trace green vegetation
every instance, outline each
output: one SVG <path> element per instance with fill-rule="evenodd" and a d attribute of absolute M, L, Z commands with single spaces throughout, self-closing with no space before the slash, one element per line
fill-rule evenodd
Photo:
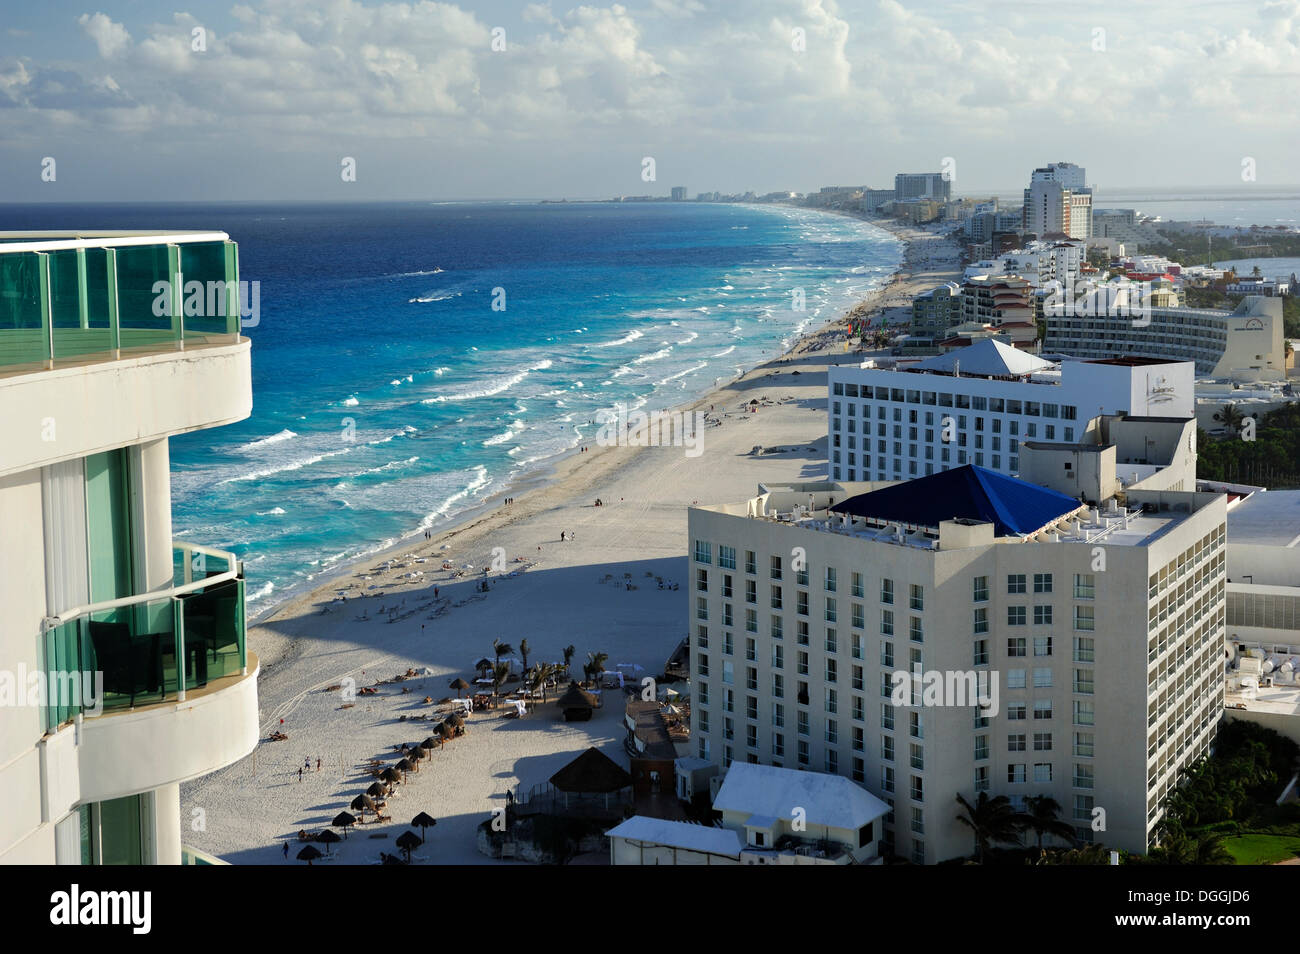
<path fill-rule="evenodd" d="M 1272 864 L 1295 857 L 1300 855 L 1300 835 L 1286 835 L 1254 833 L 1225 838 L 1222 843 L 1237 865 L 1253 865 Z"/>
<path fill-rule="evenodd" d="M 1244 440 L 1241 431 L 1245 420 L 1239 407 L 1228 404 L 1215 417 L 1232 435 L 1222 439 L 1212 439 L 1204 430 L 1198 430 L 1197 476 L 1202 479 L 1255 484 L 1275 488 L 1300 487 L 1300 407 L 1292 405 L 1265 414 L 1255 423 L 1254 440 Z"/>

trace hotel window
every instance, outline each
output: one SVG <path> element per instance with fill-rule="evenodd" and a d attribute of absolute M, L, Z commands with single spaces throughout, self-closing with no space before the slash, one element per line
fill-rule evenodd
<path fill-rule="evenodd" d="M 1076 788 L 1087 789 L 1094 789 L 1094 769 L 1092 765 L 1075 763 L 1073 769 L 1072 785 Z"/>
<path fill-rule="evenodd" d="M 1026 747 L 1026 738 L 1025 734 L 1010 734 L 1008 737 L 1008 751 L 1025 751 Z"/>
<path fill-rule="evenodd" d="M 797 630 L 797 641 L 799 645 L 809 645 L 809 630 L 807 620 L 796 620 Z"/>
<path fill-rule="evenodd" d="M 1008 783 L 1018 784 L 1026 782 L 1026 765 L 1022 763 L 1014 763 L 1007 766 L 1007 779 Z"/>
<path fill-rule="evenodd" d="M 753 639 L 747 638 L 745 642 L 746 644 L 746 651 L 745 656 L 748 661 L 756 661 L 756 641 Z"/>
<path fill-rule="evenodd" d="M 808 586 L 809 575 L 806 566 L 796 570 L 796 586 Z"/>
<path fill-rule="evenodd" d="M 988 735 L 980 735 L 975 737 L 974 742 L 974 758 L 977 760 L 989 759 Z"/>
<path fill-rule="evenodd" d="M 913 807 L 911 814 L 911 829 L 913 833 L 920 834 L 924 834 L 923 811 L 921 808 Z M 923 857 L 923 848 L 922 850 L 922 859 Z"/>
<path fill-rule="evenodd" d="M 756 555 L 754 551 L 745 551 L 745 572 L 748 574 L 756 574 Z"/>
<path fill-rule="evenodd" d="M 783 617 L 774 613 L 771 618 L 771 634 L 772 638 L 777 639 L 783 638 Z"/>
<path fill-rule="evenodd" d="M 881 728 L 887 730 L 893 730 L 895 725 L 894 720 L 894 706 L 890 703 L 881 703 Z"/>
<path fill-rule="evenodd" d="M 894 740 L 892 736 L 882 735 L 881 740 L 881 756 L 882 760 L 891 762 L 895 760 L 894 749 Z"/>
<path fill-rule="evenodd" d="M 837 631 L 834 629 L 827 628 L 824 646 L 827 653 L 837 653 L 838 649 L 838 644 Z"/>
<path fill-rule="evenodd" d="M 758 633 L 757 614 L 755 610 L 751 609 L 745 609 L 746 619 L 745 627 L 747 632 Z"/>
<path fill-rule="evenodd" d="M 892 579 L 882 579 L 881 584 L 880 602 L 891 606 L 894 602 L 894 585 Z"/>
<path fill-rule="evenodd" d="M 1051 625 L 1053 617 L 1053 609 L 1051 605 L 1034 605 L 1034 625 Z"/>
<path fill-rule="evenodd" d="M 745 600 L 749 603 L 757 603 L 756 590 L 756 581 L 752 580 L 745 580 Z M 724 596 L 730 597 L 730 575 L 726 577 L 728 592 L 724 592 Z"/>
<path fill-rule="evenodd" d="M 978 607 L 973 612 L 973 632 L 977 635 L 988 633 L 988 610 L 984 607 Z"/>
<path fill-rule="evenodd" d="M 1033 684 L 1035 688 L 1050 688 L 1053 684 L 1051 668 L 1041 667 L 1043 668 L 1035 668 L 1033 672 Z"/>
<path fill-rule="evenodd" d="M 705 677 L 709 676 L 709 660 L 707 654 L 699 654 L 697 657 L 697 671 L 698 675 Z"/>
<path fill-rule="evenodd" d="M 1094 574 L 1074 574 L 1073 598 L 1090 600 L 1094 599 L 1095 591 L 1095 578 Z"/>
<path fill-rule="evenodd" d="M 698 704 L 705 708 L 709 703 L 709 684 L 704 681 L 699 681 L 697 693 L 698 695 Z"/>
<path fill-rule="evenodd" d="M 881 634 L 887 636 L 894 636 L 894 615 L 892 610 L 881 610 Z"/>
<path fill-rule="evenodd" d="M 783 646 L 778 644 L 772 646 L 772 666 L 776 669 L 783 669 L 784 655 Z"/>
<path fill-rule="evenodd" d="M 723 735 L 725 739 L 730 740 L 734 739 L 734 723 L 732 719 L 724 717 L 724 722 Z"/>
<path fill-rule="evenodd" d="M 711 545 L 709 542 L 697 539 L 695 542 L 695 558 L 696 562 L 708 564 L 712 563 L 711 552 Z"/>
<path fill-rule="evenodd" d="M 724 603 L 722 606 L 722 625 L 725 627 L 734 625 L 733 620 L 733 608 L 731 603 Z"/>
<path fill-rule="evenodd" d="M 1049 751 L 1053 749 L 1052 740 L 1052 733 L 1047 732 L 1043 733 L 1034 733 L 1034 751 Z"/>
<path fill-rule="evenodd" d="M 1022 721 L 1026 719 L 1027 715 L 1027 706 L 1023 703 L 1014 703 L 1007 706 L 1007 719 L 1010 721 Z"/>
<path fill-rule="evenodd" d="M 708 648 L 708 631 L 707 627 L 702 625 L 697 627 L 697 631 L 696 644 L 697 648 L 705 649 Z"/>
<path fill-rule="evenodd" d="M 865 624 L 865 612 L 863 604 L 853 603 L 851 606 L 851 626 L 855 628 L 864 628 Z"/>
<path fill-rule="evenodd" d="M 1053 575 L 1050 573 L 1034 573 L 1034 593 L 1049 593 L 1053 592 Z"/>
<path fill-rule="evenodd" d="M 913 743 L 909 745 L 910 755 L 910 767 L 916 770 L 924 770 L 924 753 L 923 746 Z"/>
<path fill-rule="evenodd" d="M 700 758 L 707 761 L 709 758 L 710 750 L 709 739 L 703 737 L 699 739 L 698 750 L 698 754 Z"/>
<path fill-rule="evenodd" d="M 808 616 L 808 594 L 804 591 L 797 591 L 796 611 L 799 615 Z"/>
<path fill-rule="evenodd" d="M 851 656 L 855 659 L 863 659 L 863 637 L 859 634 L 851 634 Z"/>
<path fill-rule="evenodd" d="M 770 578 L 777 580 L 782 579 L 782 562 L 780 556 L 774 555 L 770 557 Z"/>
<path fill-rule="evenodd" d="M 1022 669 L 1012 669 L 1007 671 L 1007 687 L 1013 689 L 1024 689 L 1026 686 L 1026 670 Z"/>
<path fill-rule="evenodd" d="M 1052 643 L 1053 637 L 1049 636 L 1036 636 L 1034 639 L 1034 655 L 1040 657 L 1052 655 Z"/>
<path fill-rule="evenodd" d="M 910 590 L 909 599 L 910 609 L 920 611 L 924 610 L 924 587 L 916 584 L 910 584 Z"/>
<path fill-rule="evenodd" d="M 723 665 L 722 680 L 724 684 L 733 684 L 734 680 L 734 670 L 733 663 L 729 660 L 724 660 Z"/>
<path fill-rule="evenodd" d="M 706 597 L 697 597 L 697 619 L 707 621 L 709 617 L 708 614 L 708 605 Z"/>
<path fill-rule="evenodd" d="M 779 609 L 783 608 L 782 590 L 780 586 L 772 585 L 770 589 L 771 593 L 770 600 L 771 608 L 775 609 Z"/>
<path fill-rule="evenodd" d="M 989 664 L 989 657 L 988 644 L 987 640 L 976 640 L 973 646 L 973 665 L 979 666 Z"/>
<path fill-rule="evenodd" d="M 863 691 L 864 686 L 863 667 L 859 665 L 853 665 L 851 668 L 851 686 L 854 691 Z"/>
<path fill-rule="evenodd" d="M 1026 639 L 1023 637 L 1011 637 L 1007 639 L 1007 655 L 1011 657 L 1025 657 L 1027 652 L 1026 645 Z"/>
<path fill-rule="evenodd" d="M 774 703 L 772 713 L 772 724 L 777 727 L 784 727 L 785 723 L 784 712 L 784 705 L 780 703 Z"/>
<path fill-rule="evenodd" d="M 913 801 L 922 802 L 924 801 L 923 781 L 921 777 L 914 775 L 910 777 L 910 797 Z"/>
<path fill-rule="evenodd" d="M 895 788 L 895 775 L 893 766 L 882 766 L 881 771 L 881 789 L 885 792 L 894 792 Z"/>
<path fill-rule="evenodd" d="M 700 710 L 698 713 L 697 728 L 700 733 L 707 733 L 710 731 L 709 722 L 709 714 L 707 710 Z"/>
<path fill-rule="evenodd" d="M 734 547 L 725 545 L 719 545 L 719 567 L 726 569 L 735 569 L 736 565 L 736 561 L 735 556 L 736 552 Z"/>
<path fill-rule="evenodd" d="M 1095 723 L 1095 715 L 1094 704 L 1089 701 L 1074 700 L 1073 705 L 1073 724 L 1081 726 L 1093 726 Z"/>
<path fill-rule="evenodd" d="M 1094 624 L 1094 608 L 1090 606 L 1076 606 L 1074 609 L 1074 629 L 1080 631 L 1093 631 L 1095 627 Z"/>
<path fill-rule="evenodd" d="M 989 790 L 989 774 L 987 766 L 979 766 L 975 768 L 974 779 L 974 788 L 976 793 Z"/>
<path fill-rule="evenodd" d="M 920 712 L 913 711 L 909 711 L 909 733 L 913 738 L 924 739 L 923 719 Z"/>
<path fill-rule="evenodd" d="M 797 670 L 799 674 L 808 674 L 809 670 L 809 658 L 808 653 L 801 651 L 797 655 Z"/>
<path fill-rule="evenodd" d="M 923 632 L 922 621 L 920 617 L 910 617 L 909 634 L 911 640 L 915 642 L 923 642 Z"/>
<path fill-rule="evenodd" d="M 1074 440 L 1074 428 L 1070 427 L 1064 427 L 1064 441 L 1071 444 Z"/>
<path fill-rule="evenodd" d="M 837 664 L 835 659 L 827 659 L 825 662 L 825 681 L 831 683 L 837 682 Z M 833 693 L 833 689 L 828 691 Z"/>
<path fill-rule="evenodd" d="M 697 571 L 697 591 L 708 591 L 708 570 L 700 568 Z M 724 587 L 723 596 L 730 596 Z"/>
<path fill-rule="evenodd" d="M 1007 624 L 1022 626 L 1026 624 L 1027 614 L 1025 606 L 1021 605 L 1007 606 Z"/>
<path fill-rule="evenodd" d="M 809 723 L 809 714 L 805 711 L 797 711 L 797 730 L 798 734 L 806 736 L 810 734 Z"/>
<path fill-rule="evenodd" d="M 1081 694 L 1094 694 L 1094 669 L 1074 669 L 1074 681 L 1073 692 Z"/>
<path fill-rule="evenodd" d="M 1095 661 L 1094 640 L 1092 637 L 1079 637 L 1073 637 L 1073 658 L 1075 662 L 1091 662 Z"/>
<path fill-rule="evenodd" d="M 1022 594 L 1026 592 L 1026 574 L 1010 574 L 1007 578 L 1007 594 Z"/>
<path fill-rule="evenodd" d="M 836 591 L 837 585 L 837 572 L 835 567 L 827 567 L 825 571 L 824 582 L 824 586 L 825 590 L 832 592 Z"/>
<path fill-rule="evenodd" d="M 889 672 L 881 672 L 881 696 L 885 698 L 892 698 L 893 683 L 892 674 Z"/>
<path fill-rule="evenodd" d="M 837 606 L 836 599 L 832 597 L 827 597 L 825 603 L 824 617 L 826 622 L 837 622 Z"/>
<path fill-rule="evenodd" d="M 1047 783 L 1052 781 L 1052 763 L 1035 763 L 1034 768 L 1034 781 L 1037 783 Z"/>
<path fill-rule="evenodd" d="M 837 774 L 838 770 L 838 754 L 835 750 L 830 750 L 825 753 L 825 771 L 829 774 Z"/>
<path fill-rule="evenodd" d="M 799 765 L 807 766 L 809 763 L 809 745 L 807 741 L 803 740 L 799 740 L 797 744 L 797 760 Z"/>
<path fill-rule="evenodd" d="M 757 727 L 753 725 L 746 725 L 746 744 L 747 748 L 754 749 L 758 747 Z"/>
<path fill-rule="evenodd" d="M 827 720 L 825 731 L 825 741 L 831 744 L 838 744 L 838 729 L 836 720 Z"/>
<path fill-rule="evenodd" d="M 894 644 L 888 641 L 882 640 L 880 658 L 882 667 L 890 669 L 894 668 Z"/>
<path fill-rule="evenodd" d="M 862 573 L 854 572 L 851 575 L 851 596 L 858 598 L 862 598 L 864 594 L 864 586 Z"/>
<path fill-rule="evenodd" d="M 865 721 L 865 708 L 863 698 L 859 696 L 852 696 L 852 718 L 857 721 Z"/>

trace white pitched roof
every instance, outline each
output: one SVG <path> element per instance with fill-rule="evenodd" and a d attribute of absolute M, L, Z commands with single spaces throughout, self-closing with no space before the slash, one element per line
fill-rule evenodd
<path fill-rule="evenodd" d="M 917 369 L 952 373 L 960 361 L 959 373 L 976 376 L 1016 376 L 1054 367 L 1053 363 L 1022 350 L 1012 347 L 992 338 L 983 338 L 968 346 L 925 359 L 916 365 Z"/>
<path fill-rule="evenodd" d="M 733 811 L 788 820 L 794 817 L 796 809 L 802 808 L 807 824 L 850 829 L 857 829 L 886 815 L 890 809 L 884 802 L 843 776 L 738 762 L 732 762 L 712 807 L 718 811 Z"/>
<path fill-rule="evenodd" d="M 619 837 L 682 849 L 738 858 L 743 847 L 738 833 L 734 830 L 642 816 L 632 816 L 605 833 L 609 837 Z"/>

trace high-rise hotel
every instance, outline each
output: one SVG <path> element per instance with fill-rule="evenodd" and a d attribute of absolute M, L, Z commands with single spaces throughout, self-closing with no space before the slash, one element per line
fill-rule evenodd
<path fill-rule="evenodd" d="M 1061 464 L 1088 452 L 1107 474 L 1092 470 L 1091 508 L 1075 496 L 969 465 L 900 483 L 827 482 L 764 487 L 749 501 L 689 510 L 691 719 L 694 754 L 725 767 L 736 760 L 845 775 L 890 804 L 884 847 L 919 864 L 971 854 L 971 831 L 958 822 L 958 794 L 973 802 L 981 792 L 1006 795 L 1022 808 L 1028 796 L 1051 795 L 1081 839 L 1136 851 L 1147 851 L 1166 796 L 1181 768 L 1208 751 L 1223 705 L 1225 497 L 1171 490 L 1163 472 L 1108 495 L 1118 485 L 1104 440 L 1096 445 L 1031 445 L 1022 453 L 1042 456 L 1038 473 L 1063 473 Z M 974 695 L 895 695 L 894 673 L 939 673 L 951 690 L 969 678 L 996 706 L 977 709 Z M 1191 423 L 1164 419 L 1150 424 L 1182 433 Z"/>
<path fill-rule="evenodd" d="M 172 538 L 168 437 L 237 421 L 251 413 L 250 343 L 241 337 L 237 253 L 226 233 L 0 233 L 0 603 L 0 863 L 176 864 L 199 857 L 184 848 L 179 784 L 235 762 L 250 752 L 258 741 L 257 659 L 246 650 L 243 567 L 232 554 Z"/>

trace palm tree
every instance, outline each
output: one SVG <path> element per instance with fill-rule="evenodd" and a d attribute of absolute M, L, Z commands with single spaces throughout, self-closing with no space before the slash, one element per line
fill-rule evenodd
<path fill-rule="evenodd" d="M 558 667 L 553 664 L 543 663 L 538 663 L 529 674 L 527 686 L 531 692 L 541 691 L 543 704 L 546 700 L 546 689 L 547 683 Z"/>
<path fill-rule="evenodd" d="M 510 655 L 514 650 L 510 644 L 495 639 L 493 640 L 494 662 L 499 663 L 502 655 Z"/>
<path fill-rule="evenodd" d="M 523 670 L 527 670 L 528 666 L 528 656 L 530 648 L 527 638 L 520 641 L 519 652 L 521 657 Z"/>
<path fill-rule="evenodd" d="M 1020 845 L 1019 831 L 1020 827 L 1019 814 L 1014 810 L 1008 797 L 1002 794 L 990 799 L 986 792 L 981 791 L 973 806 L 959 792 L 955 798 L 965 812 L 957 816 L 957 821 L 971 829 L 974 835 L 977 859 L 982 865 L 989 843 L 996 841 Z"/>
<path fill-rule="evenodd" d="M 1022 826 L 1035 832 L 1037 849 L 1041 852 L 1044 834 L 1053 835 L 1070 841 L 1074 840 L 1075 833 L 1072 826 L 1059 818 L 1061 807 L 1057 801 L 1049 796 L 1039 795 L 1026 798 L 1027 811 L 1021 814 L 1020 819 Z"/>
<path fill-rule="evenodd" d="M 494 666 L 492 674 L 493 689 L 494 695 L 498 694 L 509 673 L 509 668 L 507 664 L 497 662 Z"/>
<path fill-rule="evenodd" d="M 564 669 L 568 671 L 571 661 L 576 652 L 575 646 L 570 645 L 563 648 Z"/>
<path fill-rule="evenodd" d="M 608 654 L 603 652 L 593 652 L 588 654 L 590 670 L 590 674 L 588 678 L 593 681 L 597 680 L 605 670 L 604 664 L 609 658 Z M 583 667 L 585 672 L 587 667 Z"/>
<path fill-rule="evenodd" d="M 1244 422 L 1244 415 L 1232 402 L 1225 404 L 1222 410 L 1213 415 L 1213 420 L 1223 423 L 1226 429 L 1233 433 L 1238 432 Z"/>

